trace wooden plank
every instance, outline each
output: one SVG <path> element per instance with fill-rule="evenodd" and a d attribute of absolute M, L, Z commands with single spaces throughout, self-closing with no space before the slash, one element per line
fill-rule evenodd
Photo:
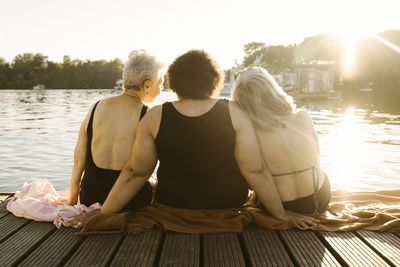
<path fill-rule="evenodd" d="M 299 266 L 341 266 L 341 265 L 324 245 L 312 231 L 303 231 L 295 229 L 293 230 L 281 231 L 279 232 L 281 235 L 293 257 Z"/>
<path fill-rule="evenodd" d="M 350 232 L 332 232 L 320 231 L 321 236 L 326 240 L 333 249 L 337 252 L 347 265 L 352 266 L 390 266 L 372 250 L 361 240 L 354 234 Z"/>
<path fill-rule="evenodd" d="M 23 218 L 17 217 L 9 213 L 4 217 L 0 219 L 0 230 L 1 228 L 0 235 L 0 243 L 1 243 L 12 235 L 16 232 L 21 228 L 30 222 L 31 221 Z"/>
<path fill-rule="evenodd" d="M 0 245 L 0 262 L 2 266 L 14 266 L 20 262 L 56 229 L 52 223 L 44 222 L 31 222 L 25 227 L 24 227 L 15 234 Z"/>
<path fill-rule="evenodd" d="M 16 193 L 14 192 L 0 192 L 0 195 L 2 195 L 12 196 Z"/>
<path fill-rule="evenodd" d="M 80 230 L 69 228 L 63 227 L 57 230 L 53 233 L 38 247 L 18 266 L 42 266 L 40 267 L 49 266 L 59 266 L 65 263 L 75 251 L 77 247 L 81 244 L 84 238 L 85 237 L 75 235 L 73 234 Z"/>
<path fill-rule="evenodd" d="M 289 256 L 275 231 L 264 229 L 257 227 L 246 227 L 243 232 L 242 236 L 244 244 L 251 266 L 294 266 Z"/>
<path fill-rule="evenodd" d="M 203 258 L 204 266 L 245 266 L 245 262 L 242 253 L 239 241 L 237 234 L 233 233 L 220 233 L 218 234 L 209 234 L 203 235 Z"/>
<path fill-rule="evenodd" d="M 364 230 L 360 230 L 355 232 L 361 237 L 375 250 L 389 262 L 395 266 L 400 266 L 400 239 L 396 237 L 393 233 L 381 233 Z"/>
<path fill-rule="evenodd" d="M 96 235 L 88 236 L 82 244 L 78 247 L 76 251 L 67 262 L 64 266 L 108 266 L 120 244 L 122 241 L 123 237 L 122 233 L 117 235 Z"/>
<path fill-rule="evenodd" d="M 196 234 L 188 234 L 171 232 L 167 232 L 164 243 L 162 249 L 159 265 L 157 266 L 200 266 L 200 236 Z"/>
<path fill-rule="evenodd" d="M 5 216 L 10 213 L 6 208 L 7 204 L 9 201 L 9 199 L 5 199 L 7 200 L 3 200 L 0 204 L 0 218 L 4 217 Z"/>
<path fill-rule="evenodd" d="M 0 203 L 9 198 L 11 196 L 4 194 L 0 194 Z"/>
<path fill-rule="evenodd" d="M 139 266 L 144 267 L 149 266 L 154 266 L 158 251 L 161 245 L 162 231 L 158 229 L 154 229 L 137 235 L 127 235 L 124 240 L 121 246 L 115 256 L 110 266 Z"/>

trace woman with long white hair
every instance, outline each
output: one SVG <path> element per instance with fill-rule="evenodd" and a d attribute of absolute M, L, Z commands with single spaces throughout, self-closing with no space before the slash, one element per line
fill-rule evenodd
<path fill-rule="evenodd" d="M 330 184 L 327 176 L 320 168 L 319 142 L 311 119 L 305 111 L 296 110 L 291 97 L 287 95 L 266 70 L 257 66 L 246 69 L 239 74 L 235 83 L 232 94 L 232 98 L 247 115 L 255 127 L 264 160 L 272 174 L 281 200 L 285 209 L 302 213 L 316 213 L 326 210 L 330 200 Z"/>

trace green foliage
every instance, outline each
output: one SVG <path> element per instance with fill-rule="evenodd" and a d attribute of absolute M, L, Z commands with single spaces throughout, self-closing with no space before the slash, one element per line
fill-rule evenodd
<path fill-rule="evenodd" d="M 247 66 L 253 63 L 256 58 L 262 55 L 262 58 L 260 64 L 265 68 L 272 73 L 276 73 L 292 69 L 293 63 L 293 54 L 294 46 L 285 46 L 281 45 L 273 46 L 267 46 L 266 44 L 253 42 L 245 45 L 244 50 L 245 56 L 243 61 L 243 65 Z"/>
<path fill-rule="evenodd" d="M 337 63 L 342 62 L 343 54 L 343 45 L 341 40 L 332 34 L 327 33 L 325 34 L 321 34 L 311 37 L 306 38 L 298 45 L 294 51 L 295 53 L 295 58 L 296 62 L 309 62 L 314 60 L 327 61 L 334 61 Z"/>
<path fill-rule="evenodd" d="M 64 56 L 62 63 L 49 61 L 47 56 L 40 54 L 25 53 L 21 55 L 17 55 L 11 63 L 7 63 L 3 58 L 0 58 L 0 89 L 28 89 L 37 84 L 43 84 L 48 88 L 52 88 L 57 89 L 62 88 L 81 89 L 100 88 L 113 88 L 116 80 L 121 79 L 123 65 L 120 59 L 115 59 L 110 61 L 102 60 L 91 61 L 89 60 L 84 61 L 77 59 L 73 60 L 68 56 Z"/>

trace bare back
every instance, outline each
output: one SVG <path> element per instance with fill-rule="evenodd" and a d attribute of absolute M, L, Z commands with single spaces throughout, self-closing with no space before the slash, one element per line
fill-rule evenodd
<path fill-rule="evenodd" d="M 125 95 L 108 98 L 100 101 L 95 111 L 93 125 L 92 156 L 97 167 L 116 170 L 122 170 L 125 164 L 129 159 L 135 138 L 137 127 L 139 123 L 140 115 L 143 104 L 133 97 Z"/>
<path fill-rule="evenodd" d="M 278 175 L 306 169 L 319 165 L 319 149 L 318 140 L 310 118 L 304 110 L 297 113 L 284 117 L 281 121 L 285 124 L 285 128 L 277 128 L 270 131 L 256 130 L 259 140 L 264 159 L 273 175 Z M 289 201 L 314 194 L 314 185 L 312 177 L 312 169 L 298 173 L 273 177 L 282 201 Z M 319 175 L 319 185 L 322 186 L 323 179 L 323 175 Z"/>

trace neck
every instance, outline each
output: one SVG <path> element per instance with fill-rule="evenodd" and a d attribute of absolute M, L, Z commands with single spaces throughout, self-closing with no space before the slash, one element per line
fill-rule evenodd
<path fill-rule="evenodd" d="M 129 96 L 134 98 L 141 102 L 142 102 L 142 100 L 140 96 L 140 92 L 133 92 L 129 90 L 125 90 L 123 93 L 123 95 Z"/>
<path fill-rule="evenodd" d="M 180 97 L 178 95 L 178 100 L 182 102 L 204 102 L 212 100 L 216 99 L 211 97 L 200 99 L 188 98 Z"/>

